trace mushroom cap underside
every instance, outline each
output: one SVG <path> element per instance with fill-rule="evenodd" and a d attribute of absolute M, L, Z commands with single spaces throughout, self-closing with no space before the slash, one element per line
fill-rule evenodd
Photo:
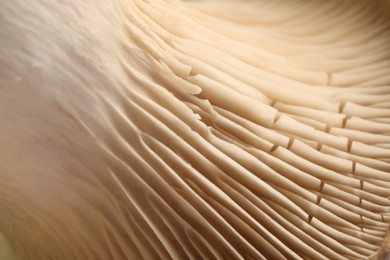
<path fill-rule="evenodd" d="M 27 259 L 362 259 L 370 257 L 385 258 L 388 253 L 387 236 L 390 220 L 390 12 L 386 1 L 242 1 L 140 1 L 33 1 L 27 6 L 21 1 L 0 1 L 0 228 L 18 254 Z"/>

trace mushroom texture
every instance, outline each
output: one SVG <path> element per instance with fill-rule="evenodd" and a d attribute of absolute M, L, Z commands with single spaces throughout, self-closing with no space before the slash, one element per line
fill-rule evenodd
<path fill-rule="evenodd" d="M 385 1 L 238 0 L 234 1 L 92 0 L 31 0 L 0 0 L 0 229 L 21 259 L 357 259 L 389 257 L 386 235 L 390 222 L 390 12 Z"/>

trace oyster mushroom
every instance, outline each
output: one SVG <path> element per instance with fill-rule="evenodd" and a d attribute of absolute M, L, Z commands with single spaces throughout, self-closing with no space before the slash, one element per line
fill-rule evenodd
<path fill-rule="evenodd" d="M 12 1 L 0 0 L 0 229 L 23 259 L 363 259 L 369 257 L 386 257 L 389 248 L 385 239 L 390 221 L 390 33 L 390 13 L 385 1 L 193 1 L 90 0 L 76 1 Z"/>

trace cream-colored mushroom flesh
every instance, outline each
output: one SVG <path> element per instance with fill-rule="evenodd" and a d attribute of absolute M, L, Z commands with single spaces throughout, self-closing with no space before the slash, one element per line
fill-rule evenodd
<path fill-rule="evenodd" d="M 385 1 L 238 0 L 234 1 L 104 0 L 31 0 L 0 0 L 0 229 L 21 259 L 363 259 L 372 256 L 384 259 L 390 250 L 384 242 L 390 221 L 390 9 Z"/>

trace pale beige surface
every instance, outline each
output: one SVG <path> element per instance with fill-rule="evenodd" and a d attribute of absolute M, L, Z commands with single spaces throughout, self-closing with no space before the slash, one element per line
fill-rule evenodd
<path fill-rule="evenodd" d="M 378 252 L 390 223 L 390 15 L 384 1 L 284 1 L 192 1 L 132 0 L 122 1 L 92 0 L 74 1 L 34 0 L 29 2 L 0 0 L 0 228 L 15 248 L 26 259 L 363 259 Z"/>

